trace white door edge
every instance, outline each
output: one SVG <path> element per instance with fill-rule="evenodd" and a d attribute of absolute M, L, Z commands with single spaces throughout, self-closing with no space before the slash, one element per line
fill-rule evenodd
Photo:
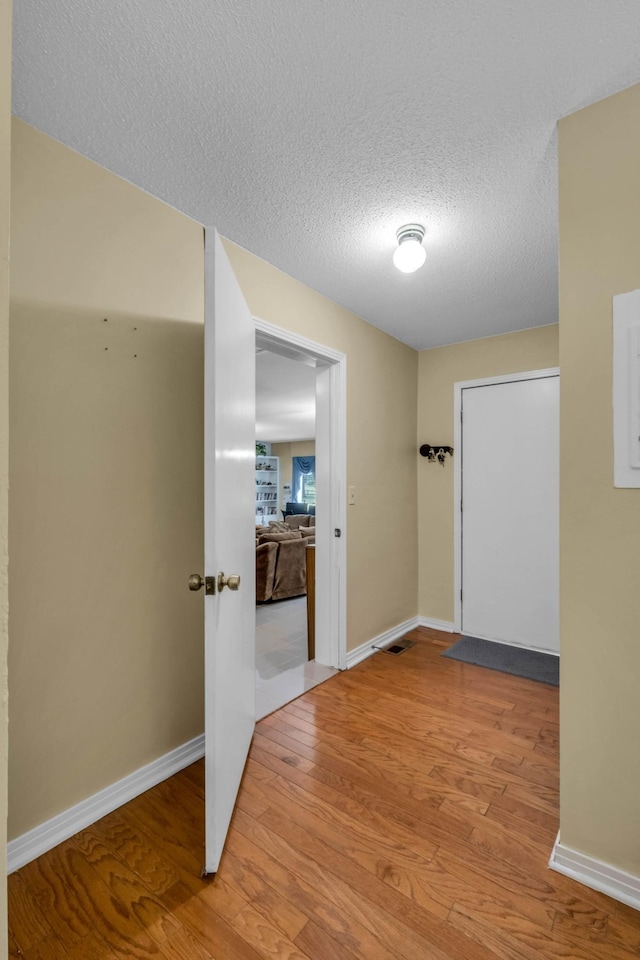
<path fill-rule="evenodd" d="M 255 336 L 252 316 L 219 235 L 213 228 L 205 228 L 204 244 L 205 294 L 205 340 L 204 491 L 205 513 L 204 546 L 204 575 L 215 580 L 220 571 L 241 576 L 241 591 L 219 589 L 202 597 L 204 612 L 205 772 L 205 872 L 216 873 L 233 813 L 255 725 L 255 552 L 252 548 L 253 517 L 244 508 L 254 500 L 255 452 Z"/>
<path fill-rule="evenodd" d="M 317 478 L 318 495 L 329 506 L 318 515 L 316 543 L 320 545 L 316 559 L 316 659 L 319 663 L 342 670 L 346 669 L 347 657 L 346 612 L 346 396 L 346 354 L 284 328 L 254 317 L 256 333 L 264 345 L 293 347 L 327 365 L 323 388 L 317 391 L 316 412 L 318 427 L 316 439 L 316 454 L 330 464 L 325 491 L 321 474 Z M 333 535 L 336 529 L 341 531 L 340 538 Z"/>
<path fill-rule="evenodd" d="M 560 367 L 555 367 L 458 382 L 454 383 L 454 535 L 454 631 L 460 634 L 462 627 L 462 600 L 461 595 L 462 573 L 462 506 L 461 501 L 463 460 L 462 455 L 462 424 L 461 419 L 463 391 L 472 388 L 526 380 L 559 377 Z"/>

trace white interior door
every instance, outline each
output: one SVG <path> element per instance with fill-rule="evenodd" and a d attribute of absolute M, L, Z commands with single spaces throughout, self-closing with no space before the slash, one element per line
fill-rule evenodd
<path fill-rule="evenodd" d="M 462 522 L 461 527 L 461 632 L 472 636 L 559 653 L 559 595 L 558 572 L 559 532 L 559 379 L 557 375 L 462 388 L 461 481 Z"/>
<path fill-rule="evenodd" d="M 216 230 L 205 230 L 205 576 L 216 578 L 216 595 L 205 595 L 205 651 L 206 873 L 217 871 L 253 732 L 255 715 L 255 552 L 254 548 L 255 386 L 254 322 Z M 239 589 L 219 588 L 218 574 L 240 575 Z"/>

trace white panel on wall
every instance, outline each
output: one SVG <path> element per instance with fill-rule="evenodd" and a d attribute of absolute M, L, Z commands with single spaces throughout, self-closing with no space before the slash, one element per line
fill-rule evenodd
<path fill-rule="evenodd" d="M 640 487 L 640 289 L 613 297 L 613 427 L 614 449 L 614 487 Z"/>

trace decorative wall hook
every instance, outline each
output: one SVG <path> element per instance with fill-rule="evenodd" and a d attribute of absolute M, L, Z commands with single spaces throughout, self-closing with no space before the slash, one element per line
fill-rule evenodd
<path fill-rule="evenodd" d="M 446 445 L 438 445 L 422 444 L 419 449 L 420 455 L 432 462 L 438 461 L 437 462 L 444 466 L 446 455 L 453 456 L 453 447 Z"/>

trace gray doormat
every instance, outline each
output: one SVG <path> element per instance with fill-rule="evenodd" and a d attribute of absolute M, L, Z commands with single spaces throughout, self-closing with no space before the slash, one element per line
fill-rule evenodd
<path fill-rule="evenodd" d="M 559 657 L 554 655 L 472 637 L 464 636 L 441 654 L 442 656 L 552 685 L 559 686 Z"/>

